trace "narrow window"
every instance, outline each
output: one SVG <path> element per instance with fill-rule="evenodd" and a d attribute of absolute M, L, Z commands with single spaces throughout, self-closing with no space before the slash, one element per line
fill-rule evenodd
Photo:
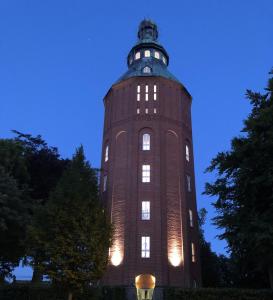
<path fill-rule="evenodd" d="M 146 57 L 150 57 L 150 50 L 145 50 L 144 55 Z"/>
<path fill-rule="evenodd" d="M 137 101 L 140 101 L 140 85 L 138 85 L 137 88 Z"/>
<path fill-rule="evenodd" d="M 157 87 L 158 86 L 154 85 L 154 90 L 153 99 L 156 100 L 157 100 Z"/>
<path fill-rule="evenodd" d="M 140 52 L 137 52 L 135 55 L 135 59 L 138 60 L 136 59 L 140 59 Z"/>
<path fill-rule="evenodd" d="M 191 252 L 192 262 L 196 262 L 196 254 L 195 249 L 195 245 L 192 241 L 191 246 Z"/>
<path fill-rule="evenodd" d="M 154 114 L 158 113 L 157 112 L 157 109 L 155 107 L 154 109 Z"/>
<path fill-rule="evenodd" d="M 145 93 L 148 93 L 149 89 L 149 86 L 147 84 L 145 87 Z"/>
<path fill-rule="evenodd" d="M 188 192 L 191 192 L 191 178 L 188 174 L 186 177 L 187 181 L 187 188 Z"/>
<path fill-rule="evenodd" d="M 137 114 L 140 114 L 140 110 L 141 109 L 137 108 Z"/>
<path fill-rule="evenodd" d="M 155 51 L 154 55 L 156 59 L 159 59 L 160 57 L 159 52 L 157 51 Z"/>
<path fill-rule="evenodd" d="M 150 256 L 150 237 L 148 236 L 142 236 L 141 239 L 141 257 L 144 258 L 149 258 Z"/>
<path fill-rule="evenodd" d="M 193 214 L 191 208 L 189 211 L 189 219 L 190 227 L 193 227 Z"/>
<path fill-rule="evenodd" d="M 107 189 L 107 175 L 105 175 L 103 179 L 103 191 L 104 193 Z"/>
<path fill-rule="evenodd" d="M 150 220 L 150 201 L 142 201 L 142 209 L 141 216 L 142 220 Z"/>
<path fill-rule="evenodd" d="M 107 162 L 109 158 L 109 146 L 107 145 L 105 149 L 105 162 Z"/>
<path fill-rule="evenodd" d="M 148 108 L 145 108 L 145 114 L 148 114 Z"/>
<path fill-rule="evenodd" d="M 150 134 L 145 133 L 144 135 L 143 133 L 142 140 L 142 150 L 150 150 Z"/>
<path fill-rule="evenodd" d="M 186 159 L 189 163 L 190 160 L 190 157 L 189 148 L 187 144 L 185 149 L 186 153 Z"/>
<path fill-rule="evenodd" d="M 146 93 L 145 96 L 145 100 L 148 101 L 148 93 Z"/>
<path fill-rule="evenodd" d="M 148 182 L 150 182 L 150 165 L 142 165 L 142 181 L 143 183 Z"/>
<path fill-rule="evenodd" d="M 164 64 L 168 63 L 166 61 L 166 59 L 163 55 L 162 58 L 162 60 Z"/>

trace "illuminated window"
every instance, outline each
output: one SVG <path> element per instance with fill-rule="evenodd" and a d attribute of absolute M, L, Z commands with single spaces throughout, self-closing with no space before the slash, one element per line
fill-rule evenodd
<path fill-rule="evenodd" d="M 148 93 L 149 90 L 149 86 L 147 85 L 145 85 L 145 93 Z"/>
<path fill-rule="evenodd" d="M 148 94 L 145 94 L 145 101 L 148 101 L 149 97 L 148 98 Z"/>
<path fill-rule="evenodd" d="M 191 192 L 191 178 L 188 174 L 186 177 L 187 181 L 187 188 L 188 192 Z"/>
<path fill-rule="evenodd" d="M 150 134 L 145 133 L 144 135 L 143 133 L 142 140 L 142 150 L 150 150 Z"/>
<path fill-rule="evenodd" d="M 162 56 L 162 60 L 165 65 L 167 62 L 165 56 Z"/>
<path fill-rule="evenodd" d="M 150 201 L 142 201 L 142 207 L 141 216 L 142 220 L 150 220 Z"/>
<path fill-rule="evenodd" d="M 144 258 L 150 258 L 150 237 L 148 236 L 142 236 L 141 239 L 141 257 Z"/>
<path fill-rule="evenodd" d="M 140 110 L 141 109 L 137 108 L 137 114 L 140 114 Z"/>
<path fill-rule="evenodd" d="M 151 73 L 151 68 L 147 66 L 146 65 L 143 69 L 143 73 Z"/>
<path fill-rule="evenodd" d="M 137 101 L 140 101 L 140 85 L 138 85 L 137 88 Z"/>
<path fill-rule="evenodd" d="M 191 246 L 191 254 L 192 262 L 196 262 L 196 254 L 195 249 L 195 245 L 192 241 Z"/>
<path fill-rule="evenodd" d="M 145 50 L 144 55 L 146 57 L 150 57 L 150 50 Z"/>
<path fill-rule="evenodd" d="M 191 208 L 189 211 L 189 219 L 190 227 L 193 227 L 193 214 Z"/>
<path fill-rule="evenodd" d="M 189 148 L 187 144 L 185 148 L 186 154 L 186 159 L 189 163 L 190 160 L 190 157 Z"/>
<path fill-rule="evenodd" d="M 158 113 L 157 112 L 157 109 L 155 107 L 154 109 L 154 114 Z"/>
<path fill-rule="evenodd" d="M 153 99 L 156 100 L 157 100 L 157 87 L 158 86 L 154 85 L 154 90 Z"/>
<path fill-rule="evenodd" d="M 138 60 L 136 59 L 140 59 L 140 52 L 137 52 L 135 55 L 135 59 Z"/>
<path fill-rule="evenodd" d="M 158 51 L 155 51 L 154 55 L 156 59 L 159 59 L 160 57 L 160 55 Z"/>
<path fill-rule="evenodd" d="M 148 114 L 148 108 L 145 108 L 145 114 Z"/>
<path fill-rule="evenodd" d="M 109 158 L 109 146 L 107 145 L 105 149 L 105 162 L 107 162 Z"/>
<path fill-rule="evenodd" d="M 104 193 L 107 189 L 107 176 L 106 174 L 103 178 L 103 191 Z"/>
<path fill-rule="evenodd" d="M 142 181 L 143 183 L 148 182 L 150 182 L 150 165 L 142 165 Z"/>
<path fill-rule="evenodd" d="M 157 91 L 157 87 L 158 86 L 154 85 L 154 93 L 158 92 Z"/>

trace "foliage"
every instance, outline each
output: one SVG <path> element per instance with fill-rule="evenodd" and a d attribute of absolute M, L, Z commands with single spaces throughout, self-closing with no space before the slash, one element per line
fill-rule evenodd
<path fill-rule="evenodd" d="M 249 90 L 247 92 L 247 96 L 252 106 L 252 111 L 248 117 L 244 122 L 243 135 L 233 139 L 231 143 L 231 150 L 226 152 L 219 153 L 212 161 L 210 166 L 207 170 L 211 172 L 217 171 L 217 179 L 212 183 L 206 183 L 205 194 L 218 197 L 214 204 L 217 214 L 214 223 L 225 231 L 219 238 L 226 239 L 233 258 L 237 261 L 240 268 L 241 278 L 242 285 L 249 286 L 260 280 L 260 285 L 266 287 L 268 283 L 266 281 L 261 282 L 261 278 L 265 277 L 266 272 L 270 274 L 271 287 L 273 288 L 273 205 L 273 95 L 273 79 L 270 77 L 266 94 L 255 93 Z"/>
<path fill-rule="evenodd" d="M 0 285 L 0 299 L 3 300 L 53 300 L 64 300 L 67 298 L 66 291 L 60 288 L 53 286 L 49 284 L 44 283 L 42 284 L 20 284 Z M 78 300 L 125 300 L 126 298 L 125 287 L 109 287 L 105 286 L 103 287 L 92 287 L 85 289 L 81 292 L 76 292 L 74 297 Z"/>
<path fill-rule="evenodd" d="M 190 289 L 168 288 L 165 291 L 165 295 L 164 299 L 167 300 L 273 300 L 273 292 L 268 290 L 255 290 L 233 289 L 224 288 L 218 289 L 214 288 Z"/>
<path fill-rule="evenodd" d="M 7 277 L 11 277 L 11 272 L 18 264 L 24 252 L 24 246 L 23 242 L 25 235 L 25 228 L 28 218 L 28 207 L 26 201 L 21 200 L 23 194 L 18 185 L 15 179 L 8 174 L 0 164 L 0 278 L 3 281 Z"/>
<path fill-rule="evenodd" d="M 110 246 L 111 228 L 98 198 L 97 178 L 95 172 L 85 160 L 83 149 L 81 146 L 76 152 L 71 163 L 61 178 L 55 190 L 51 195 L 47 204 L 40 210 L 35 222 L 30 229 L 30 237 L 29 241 L 31 250 L 35 252 L 43 252 L 44 256 L 39 262 L 38 268 L 51 279 L 53 283 L 64 288 L 70 292 L 80 290 L 92 283 L 96 282 L 102 275 L 106 267 L 108 258 L 108 250 Z"/>

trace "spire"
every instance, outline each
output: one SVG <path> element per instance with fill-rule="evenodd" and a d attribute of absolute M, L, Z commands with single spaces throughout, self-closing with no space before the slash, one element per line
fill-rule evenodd
<path fill-rule="evenodd" d="M 151 20 L 147 20 L 145 19 L 139 24 L 138 37 L 140 42 L 147 41 L 157 41 L 158 35 L 157 25 L 153 22 Z"/>

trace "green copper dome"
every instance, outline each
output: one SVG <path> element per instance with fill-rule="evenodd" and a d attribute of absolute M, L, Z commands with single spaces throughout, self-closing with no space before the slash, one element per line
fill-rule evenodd
<path fill-rule="evenodd" d="M 168 71 L 169 57 L 167 52 L 162 45 L 161 46 L 157 40 L 158 38 L 158 31 L 157 26 L 153 21 L 144 19 L 139 25 L 138 36 L 138 41 L 134 47 L 130 51 L 128 55 L 127 60 L 128 70 L 124 75 L 119 78 L 118 82 L 124 80 L 128 78 L 139 76 L 159 76 L 173 80 L 178 81 L 173 74 Z"/>

